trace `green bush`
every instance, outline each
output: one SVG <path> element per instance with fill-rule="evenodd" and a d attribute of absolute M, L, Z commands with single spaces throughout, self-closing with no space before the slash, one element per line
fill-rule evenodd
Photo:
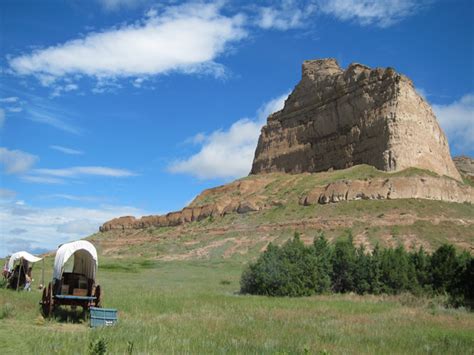
<path fill-rule="evenodd" d="M 377 244 L 371 253 L 367 252 L 363 246 L 355 249 L 350 231 L 347 236 L 338 239 L 333 246 L 329 244 L 321 232 L 315 239 L 312 245 L 306 246 L 302 243 L 298 234 L 281 246 L 270 244 L 257 260 L 246 268 L 241 277 L 241 293 L 274 296 L 305 296 L 324 293 L 330 291 L 339 293 L 354 292 L 360 294 L 394 294 L 407 293 L 431 296 L 448 294 L 450 306 L 461 306 L 474 307 L 474 258 L 467 252 L 457 255 L 453 245 L 442 245 L 430 256 L 421 248 L 416 251 L 408 252 L 402 247 L 381 249 Z"/>
<path fill-rule="evenodd" d="M 105 339 L 101 337 L 102 338 L 100 338 L 96 340 L 92 340 L 89 344 L 89 354 L 92 355 L 103 355 L 107 353 L 107 343 Z"/>
<path fill-rule="evenodd" d="M 241 279 L 241 292 L 246 293 L 273 296 L 306 296 L 314 293 L 318 279 L 316 263 L 317 259 L 313 252 L 304 246 L 297 233 L 294 238 L 288 241 L 281 247 L 270 244 L 267 249 L 255 263 L 250 265 L 244 272 Z"/>

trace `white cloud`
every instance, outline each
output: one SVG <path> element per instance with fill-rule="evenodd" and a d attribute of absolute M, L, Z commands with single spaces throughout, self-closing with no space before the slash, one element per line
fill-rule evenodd
<path fill-rule="evenodd" d="M 5 98 L 0 98 L 0 102 L 3 103 L 15 103 L 20 99 L 17 97 L 7 97 Z"/>
<path fill-rule="evenodd" d="M 65 200 L 79 202 L 95 202 L 104 201 L 105 199 L 104 197 L 92 196 L 82 196 L 66 194 L 55 194 L 51 195 L 45 196 L 45 198 L 64 199 Z"/>
<path fill-rule="evenodd" d="M 288 92 L 278 97 L 271 100 L 260 107 L 257 111 L 257 121 L 259 122 L 260 126 L 263 126 L 266 122 L 267 117 L 271 114 L 280 110 L 284 107 L 285 100 L 287 99 L 290 93 L 291 92 Z"/>
<path fill-rule="evenodd" d="M 95 176 L 118 177 L 125 177 L 136 176 L 136 174 L 128 170 L 124 169 L 118 169 L 106 167 L 98 166 L 76 166 L 78 167 L 73 167 L 61 169 L 34 169 L 32 172 L 38 175 L 49 176 L 53 177 L 66 178 L 73 178 L 83 176 Z"/>
<path fill-rule="evenodd" d="M 23 108 L 21 107 L 9 107 L 6 109 L 10 112 L 16 113 L 24 111 L 23 110 Z"/>
<path fill-rule="evenodd" d="M 27 182 L 43 184 L 65 184 L 65 181 L 62 179 L 45 176 L 24 175 L 20 178 L 24 181 Z"/>
<path fill-rule="evenodd" d="M 14 228 L 10 230 L 10 233 L 16 234 L 17 235 L 22 234 L 27 232 L 27 230 L 22 228 Z"/>
<path fill-rule="evenodd" d="M 147 0 L 98 0 L 106 10 L 117 10 L 121 8 L 131 8 L 136 7 L 149 1 Z"/>
<path fill-rule="evenodd" d="M 27 204 L 20 206 L 13 202 L 0 203 L 0 225 L 11 226 L 15 226 L 10 231 L 2 230 L 2 235 L 0 241 L 0 257 L 13 252 L 19 247 L 16 242 L 23 241 L 25 245 L 22 247 L 32 250 L 38 249 L 55 250 L 59 244 L 70 241 L 86 237 L 91 234 L 98 231 L 99 226 L 108 220 L 119 216 L 128 215 L 133 215 L 137 216 L 141 215 L 150 214 L 145 211 L 129 206 L 114 206 L 110 205 L 93 207 L 95 208 L 74 207 L 40 208 L 30 206 Z M 21 237 L 21 241 L 13 229 L 22 230 Z"/>
<path fill-rule="evenodd" d="M 51 95 L 53 97 L 59 97 L 64 92 L 68 92 L 76 90 L 79 88 L 77 84 L 69 83 L 70 84 L 62 85 L 56 85 L 55 84 L 54 89 Z"/>
<path fill-rule="evenodd" d="M 46 85 L 50 85 L 59 78 L 76 74 L 91 76 L 100 79 L 123 77 L 136 77 L 161 74 L 176 71 L 184 73 L 211 73 L 215 75 L 222 75 L 222 67 L 213 61 L 220 55 L 225 52 L 229 44 L 243 38 L 246 34 L 243 28 L 243 15 L 228 17 L 220 13 L 220 5 L 216 4 L 191 3 L 183 5 L 167 7 L 159 14 L 155 11 L 150 11 L 146 19 L 141 22 L 90 34 L 85 37 L 9 59 L 10 66 L 19 75 L 34 75 Z"/>
<path fill-rule="evenodd" d="M 246 118 L 238 120 L 226 131 L 219 130 L 215 131 L 208 136 L 203 136 L 201 132 L 196 136 L 194 141 L 202 145 L 200 151 L 187 159 L 179 160 L 170 165 L 168 170 L 174 173 L 183 173 L 192 175 L 201 179 L 224 178 L 234 178 L 241 177 L 249 173 L 261 128 L 265 123 L 266 117 L 271 113 L 280 110 L 283 106 L 288 94 L 283 95 L 274 99 L 262 106 L 257 112 L 256 119 L 252 120 Z"/>
<path fill-rule="evenodd" d="M 16 192 L 12 190 L 0 188 L 0 200 L 9 200 L 15 198 L 16 194 Z"/>
<path fill-rule="evenodd" d="M 409 0 L 324 0 L 319 2 L 321 11 L 334 16 L 340 20 L 345 21 L 354 21 L 362 26 L 373 25 L 383 28 L 388 27 L 414 14 L 426 5 L 427 1 Z"/>
<path fill-rule="evenodd" d="M 1 108 L 0 109 L 0 128 L 2 128 L 6 119 L 5 111 Z"/>
<path fill-rule="evenodd" d="M 28 106 L 25 117 L 31 121 L 47 125 L 66 132 L 71 133 L 78 135 L 83 131 L 68 120 L 65 116 L 64 113 L 50 107 L 38 105 L 39 106 L 33 105 Z"/>
<path fill-rule="evenodd" d="M 35 164 L 39 157 L 19 150 L 10 150 L 4 147 L 0 147 L 0 164 L 3 164 L 5 172 L 8 174 L 14 174 L 23 173 L 31 168 Z"/>
<path fill-rule="evenodd" d="M 78 150 L 61 146 L 57 145 L 49 145 L 50 148 L 66 154 L 73 155 L 80 155 L 84 154 L 83 151 Z"/>
<path fill-rule="evenodd" d="M 459 100 L 447 105 L 433 105 L 433 109 L 439 121 L 441 126 L 446 133 L 451 144 L 463 150 L 472 150 L 474 146 L 474 93 L 464 95 L 460 100 Z"/>
<path fill-rule="evenodd" d="M 269 29 L 286 30 L 305 26 L 307 19 L 315 12 L 316 8 L 315 4 L 308 3 L 302 6 L 295 1 L 290 0 L 280 1 L 278 5 L 273 4 L 273 7 L 262 7 L 258 8 L 258 15 L 256 21 L 256 25 L 264 29 Z"/>

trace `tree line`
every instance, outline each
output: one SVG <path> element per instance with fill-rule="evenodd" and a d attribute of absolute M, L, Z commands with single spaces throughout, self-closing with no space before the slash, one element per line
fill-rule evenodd
<path fill-rule="evenodd" d="M 241 293 L 274 296 L 309 296 L 314 294 L 354 292 L 360 294 L 398 294 L 406 291 L 417 295 L 426 294 L 430 295 L 445 294 L 449 295 L 449 303 L 454 306 L 474 307 L 474 258 L 467 252 L 458 253 L 453 245 L 444 244 L 431 254 L 427 253 L 422 247 L 413 251 L 408 251 L 401 245 L 395 248 L 381 248 L 377 245 L 370 253 L 363 245 L 355 248 L 351 233 L 337 240 L 334 244 L 330 244 L 322 233 L 317 236 L 312 244 L 307 246 L 300 240 L 300 235 L 296 232 L 294 237 L 281 246 L 269 244 L 267 250 L 245 269 L 241 277 Z"/>

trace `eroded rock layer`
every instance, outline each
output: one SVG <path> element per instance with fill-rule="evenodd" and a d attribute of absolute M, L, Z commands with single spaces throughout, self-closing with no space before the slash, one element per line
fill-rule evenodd
<path fill-rule="evenodd" d="M 304 206 L 362 199 L 404 199 L 408 198 L 427 199 L 450 202 L 463 202 L 474 203 L 474 188 L 447 177 L 431 176 L 421 172 L 424 175 L 378 177 L 363 179 L 342 179 L 328 183 L 323 183 L 332 173 L 290 175 L 291 174 L 268 174 L 255 176 L 233 182 L 229 184 L 203 191 L 189 206 L 179 211 L 171 212 L 165 215 L 154 215 L 138 218 L 127 216 L 114 219 L 105 223 L 100 227 L 100 231 L 145 229 L 151 227 L 170 227 L 203 220 L 209 218 L 220 217 L 233 213 L 244 214 L 298 203 Z M 347 171 L 355 173 L 357 166 Z"/>
<path fill-rule="evenodd" d="M 251 174 L 275 172 L 286 172 L 293 173 L 325 171 L 331 169 L 343 169 L 360 164 L 368 164 L 385 171 L 398 171 L 410 167 L 416 167 L 428 170 L 460 180 L 460 176 L 451 158 L 446 137 L 440 128 L 432 110 L 425 100 L 417 93 L 410 79 L 403 75 L 397 73 L 391 68 L 379 68 L 373 69 L 360 64 L 352 64 L 345 70 L 341 69 L 335 59 L 309 60 L 303 63 L 302 78 L 286 101 L 283 109 L 269 116 L 267 123 L 262 129 L 254 159 Z"/>
<path fill-rule="evenodd" d="M 365 180 L 343 180 L 317 187 L 308 193 L 302 196 L 299 202 L 302 205 L 323 204 L 355 200 L 394 199 L 404 199 L 411 198 L 436 200 L 450 202 L 461 202 L 474 203 L 474 189 L 466 185 L 461 184 L 451 179 L 424 176 L 422 177 L 402 177 L 380 178 Z"/>

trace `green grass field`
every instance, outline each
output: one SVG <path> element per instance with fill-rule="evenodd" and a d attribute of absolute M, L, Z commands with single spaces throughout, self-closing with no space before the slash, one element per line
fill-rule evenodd
<path fill-rule="evenodd" d="M 297 175 L 271 174 L 265 177 L 272 181 L 244 197 L 260 196 L 264 201 L 287 201 L 258 212 L 241 214 L 233 213 L 221 217 L 209 218 L 175 227 L 153 227 L 137 230 L 116 230 L 89 236 L 101 255 L 98 278 L 105 294 L 104 307 L 119 309 L 119 325 L 109 328 L 91 330 L 77 312 L 62 309 L 53 320 L 42 319 L 38 303 L 42 293 L 36 289 L 29 293 L 0 289 L 0 354 L 88 354 L 89 345 L 104 339 L 109 354 L 151 354 L 191 353 L 196 354 L 224 353 L 263 354 L 337 354 L 341 353 L 408 354 L 474 354 L 474 314 L 462 309 L 447 309 L 442 306 L 445 300 L 416 298 L 410 295 L 390 296 L 327 295 L 301 298 L 275 298 L 239 295 L 239 280 L 246 263 L 259 255 L 270 242 L 281 244 L 298 231 L 308 244 L 321 229 L 330 240 L 335 240 L 351 228 L 356 243 L 372 246 L 378 243 L 383 247 L 401 244 L 408 248 L 422 246 L 428 251 L 448 241 L 461 250 L 471 250 L 474 237 L 473 221 L 474 205 L 424 200 L 374 200 L 350 201 L 325 205 L 301 206 L 298 202 L 300 196 L 315 186 L 339 179 L 359 179 L 389 176 L 368 166 L 359 166 L 341 171 Z M 222 198 L 233 197 L 241 189 L 216 189 L 195 199 L 193 206 L 210 203 Z M 424 171 L 409 169 L 398 174 L 409 176 L 429 174 Z M 51 279 L 52 257 L 46 260 L 46 280 Z M 39 285 L 40 268 L 36 267 L 34 278 Z M 254 175 L 242 180 L 260 179 Z"/>
<path fill-rule="evenodd" d="M 80 321 L 75 313 L 62 311 L 55 320 L 45 320 L 41 317 L 38 304 L 41 294 L 38 289 L 28 293 L 0 289 L 0 354 L 88 354 L 88 345 L 102 338 L 106 341 L 108 353 L 125 355 L 131 346 L 134 354 L 175 353 L 248 353 L 252 354 L 273 353 L 285 354 L 390 353 L 414 353 L 465 354 L 472 353 L 474 348 L 474 314 L 463 310 L 444 309 L 435 300 L 417 299 L 408 295 L 395 297 L 343 295 L 319 296 L 304 298 L 274 298 L 238 295 L 239 279 L 244 263 L 236 260 L 202 260 L 163 262 L 149 261 L 135 262 L 124 260 L 102 258 L 98 278 L 105 292 L 105 307 L 117 308 L 119 312 L 118 326 L 102 329 L 89 329 L 87 321 Z M 46 261 L 47 280 L 51 276 L 52 262 L 51 257 Z M 36 266 L 34 278 L 37 286 L 40 278 L 40 268 Z"/>

